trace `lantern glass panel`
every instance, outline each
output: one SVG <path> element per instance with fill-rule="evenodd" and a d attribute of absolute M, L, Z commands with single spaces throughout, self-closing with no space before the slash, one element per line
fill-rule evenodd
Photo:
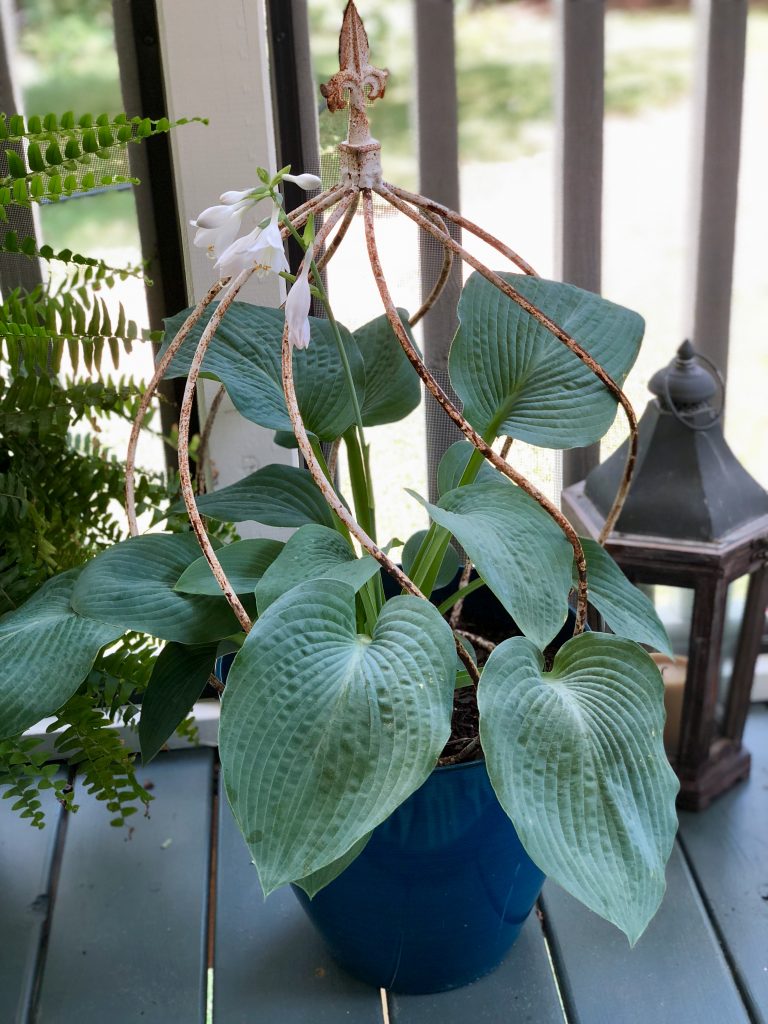
<path fill-rule="evenodd" d="M 745 575 L 729 583 L 726 602 L 725 619 L 722 642 L 719 676 L 719 686 L 717 710 L 717 719 L 718 727 L 722 726 L 740 633 L 750 575 Z"/>
<path fill-rule="evenodd" d="M 673 651 L 676 657 L 688 657 L 690 634 L 694 596 L 694 592 L 692 588 L 663 585 L 654 585 L 647 589 L 658 614 L 668 633 Z"/>

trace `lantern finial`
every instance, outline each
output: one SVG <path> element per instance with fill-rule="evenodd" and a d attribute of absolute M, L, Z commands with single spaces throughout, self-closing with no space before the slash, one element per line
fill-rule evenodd
<path fill-rule="evenodd" d="M 364 26 L 353 0 L 349 0 L 344 15 L 339 40 L 339 69 L 320 89 L 330 111 L 335 112 L 348 105 L 350 110 L 348 140 L 349 145 L 362 146 L 371 142 L 370 130 L 366 110 L 366 99 L 374 100 L 384 96 L 389 71 L 372 67 L 369 61 L 369 42 Z"/>

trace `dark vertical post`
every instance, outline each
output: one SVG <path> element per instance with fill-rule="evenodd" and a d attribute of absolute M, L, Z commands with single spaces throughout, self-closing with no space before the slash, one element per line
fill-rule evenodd
<path fill-rule="evenodd" d="M 143 182 L 134 192 L 143 257 L 149 261 L 149 276 L 153 283 L 146 291 L 150 327 L 154 330 L 162 329 L 164 318 L 186 307 L 188 303 L 169 138 L 159 136 L 140 145 L 128 146 L 132 172 Z M 113 0 L 113 13 L 122 91 L 126 112 L 131 116 L 139 115 L 156 119 L 168 115 L 163 82 L 159 35 L 155 0 Z M 161 425 L 166 436 L 177 422 L 184 386 L 183 380 L 162 381 L 159 390 L 165 400 L 160 405 Z M 165 451 L 168 467 L 178 467 L 176 451 L 166 444 Z M 190 432 L 199 432 L 197 409 L 194 405 Z"/>
<path fill-rule="evenodd" d="M 270 51 L 279 166 L 291 165 L 294 173 L 319 173 L 320 167 L 316 89 L 312 73 L 307 4 L 306 0 L 268 0 L 267 7 L 270 42 Z M 303 202 L 307 196 L 292 183 L 285 183 L 286 210 L 290 211 Z M 294 270 L 300 262 L 302 254 L 296 241 L 289 238 L 288 248 L 289 262 Z"/>
<path fill-rule="evenodd" d="M 725 373 L 727 369 L 741 132 L 741 125 L 748 0 L 704 0 L 698 7 L 700 35 L 698 76 L 697 139 L 694 155 L 694 280 L 692 290 L 692 339 L 698 351 L 709 358 Z"/>
<path fill-rule="evenodd" d="M 564 281 L 598 293 L 601 286 L 601 256 L 604 88 L 604 0 L 557 0 L 556 8 L 559 24 L 557 103 L 557 153 L 556 234 L 557 274 Z M 583 479 L 599 461 L 600 444 L 564 452 L 563 465 L 563 486 L 567 487 Z"/>
<path fill-rule="evenodd" d="M 458 125 L 454 25 L 454 6 L 452 0 L 415 0 L 418 144 L 420 192 L 453 209 L 459 209 Z M 448 382 L 448 352 L 457 327 L 456 308 L 461 288 L 462 276 L 460 261 L 455 260 L 451 275 L 442 295 L 423 322 L 424 360 L 441 385 L 455 401 L 455 396 Z M 431 396 L 426 395 L 426 427 L 429 493 L 432 501 L 437 499 L 437 466 L 444 451 L 463 435 L 448 420 Z M 420 242 L 422 289 L 424 297 L 429 294 L 442 264 L 442 252 L 421 232 Z M 460 240 L 458 229 L 450 232 Z"/>

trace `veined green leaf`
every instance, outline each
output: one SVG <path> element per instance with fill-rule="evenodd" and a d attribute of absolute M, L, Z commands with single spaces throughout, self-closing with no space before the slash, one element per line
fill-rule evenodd
<path fill-rule="evenodd" d="M 312 522 L 333 526 L 333 518 L 329 507 L 307 470 L 285 465 L 275 464 L 261 468 L 238 482 L 195 499 L 201 515 L 224 522 L 241 522 L 250 520 L 276 527 L 298 527 Z M 184 512 L 185 506 L 181 500 L 173 507 L 172 512 Z"/>
<path fill-rule="evenodd" d="M 439 463 L 437 476 L 438 490 L 441 496 L 459 486 L 460 480 L 475 449 L 473 445 L 466 439 L 462 439 L 451 445 L 444 453 Z M 484 458 L 474 482 L 503 482 L 506 478 L 499 474 L 487 460 Z"/>
<path fill-rule="evenodd" d="M 150 762 L 189 713 L 196 700 L 200 697 L 214 668 L 218 645 L 214 643 L 196 646 L 189 646 L 173 642 L 167 644 L 156 660 L 147 688 L 142 699 L 139 735 L 143 765 Z"/>
<path fill-rule="evenodd" d="M 460 567 L 459 559 L 455 549 L 450 543 L 446 550 L 435 580 L 435 588 L 441 588 L 451 583 Z M 402 566 L 406 574 L 410 575 L 412 566 L 422 542 L 427 534 L 427 530 L 420 530 L 413 534 L 404 544 L 401 556 Z"/>
<path fill-rule="evenodd" d="M 340 533 L 325 526 L 310 524 L 302 527 L 291 536 L 278 556 L 266 570 L 256 585 L 256 600 L 260 616 L 275 601 L 290 589 L 306 581 L 318 579 L 332 579 L 347 583 L 357 592 L 379 571 L 379 563 L 369 555 L 358 558 L 349 543 Z"/>
<path fill-rule="evenodd" d="M 69 601 L 80 569 L 68 571 L 49 580 L 24 605 L 0 618 L 0 740 L 21 733 L 43 717 L 51 714 L 64 704 L 85 679 L 100 649 L 118 638 L 126 627 L 109 625 L 75 613 Z"/>
<path fill-rule="evenodd" d="M 260 307 L 247 303 L 235 303 L 227 311 L 204 359 L 203 372 L 223 382 L 236 408 L 249 420 L 275 430 L 292 430 L 283 394 L 281 372 L 281 351 L 284 316 L 282 310 Z M 305 351 L 294 351 L 293 362 L 297 399 L 307 430 L 324 440 L 334 440 L 352 424 L 354 415 L 348 393 L 346 379 L 329 320 L 311 318 L 311 343 Z M 166 377 L 187 375 L 195 348 L 215 308 L 213 303 L 192 331 L 173 360 Z M 365 384 L 365 372 L 360 351 L 346 328 L 339 326 L 357 390 L 362 394 Z M 166 321 L 166 340 L 162 352 L 191 311 L 187 310 Z"/>
<path fill-rule="evenodd" d="M 356 635 L 353 588 L 334 580 L 317 580 L 297 586 L 273 604 L 254 625 L 230 670 L 221 709 L 220 752 L 227 795 L 255 862 L 265 894 L 287 882 L 301 880 L 341 859 L 427 779 L 449 735 L 455 668 L 455 650 L 450 629 L 433 606 L 413 597 L 395 597 L 384 606 L 372 638 Z"/>
<path fill-rule="evenodd" d="M 225 599 L 179 593 L 174 588 L 183 571 L 199 557 L 199 546 L 192 534 L 146 534 L 117 544 L 101 553 L 85 566 L 76 583 L 72 596 L 72 606 L 79 614 L 129 629 L 185 644 L 200 644 L 225 637 L 239 630 L 239 625 Z"/>
<path fill-rule="evenodd" d="M 679 785 L 666 757 L 662 741 L 664 719 L 663 686 L 659 672 L 649 656 L 636 643 L 604 634 L 586 633 L 569 640 L 557 653 L 551 673 L 544 672 L 543 655 L 524 637 L 507 640 L 495 649 L 485 667 L 479 686 L 480 734 L 492 785 L 529 855 L 540 868 L 584 904 L 622 929 L 634 945 L 660 904 L 665 888 L 665 868 L 677 826 L 674 801 Z"/>
<path fill-rule="evenodd" d="M 610 555 L 601 545 L 590 539 L 580 538 L 587 562 L 589 601 L 604 618 L 607 625 L 618 635 L 647 645 L 666 654 L 673 654 L 666 631 L 651 601 L 634 585 L 630 582 Z M 577 579 L 574 564 L 574 586 Z"/>
<path fill-rule="evenodd" d="M 421 398 L 421 388 L 419 378 L 407 358 L 390 325 L 385 314 L 356 329 L 353 336 L 359 347 L 365 367 L 365 392 L 360 406 L 364 425 L 371 426 L 399 421 L 419 406 Z M 398 308 L 398 313 L 409 338 L 413 341 L 407 311 Z"/>
<path fill-rule="evenodd" d="M 567 448 L 591 444 L 605 434 L 616 413 L 616 401 L 588 368 L 544 327 L 476 272 L 465 284 L 458 308 L 460 327 L 452 346 L 449 363 L 451 383 L 464 404 L 464 415 L 483 435 L 492 426 L 497 435 L 506 434 L 547 448 Z M 638 314 L 576 287 L 525 275 L 501 274 L 505 280 L 567 332 L 621 385 L 636 359 L 645 324 Z"/>
<path fill-rule="evenodd" d="M 257 582 L 280 553 L 284 546 L 283 542 L 266 539 L 246 539 L 231 543 L 217 551 L 217 557 L 234 590 L 238 594 L 253 593 Z M 220 596 L 221 591 L 206 559 L 202 556 L 186 568 L 173 589 L 183 593 L 197 594 L 211 596 Z"/>
<path fill-rule="evenodd" d="M 542 649 L 557 635 L 567 617 L 573 553 L 571 546 L 557 525 L 539 505 L 519 488 L 504 481 L 476 483 L 455 489 L 442 496 L 437 507 L 414 495 L 427 509 L 433 520 L 453 533 L 476 567 L 478 572 L 511 615 L 522 632 Z"/>

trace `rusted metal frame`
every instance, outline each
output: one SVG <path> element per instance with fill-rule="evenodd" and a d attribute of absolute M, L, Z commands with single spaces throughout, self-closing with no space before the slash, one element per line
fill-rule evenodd
<path fill-rule="evenodd" d="M 196 505 L 189 466 L 189 428 L 197 381 L 207 349 L 225 314 L 241 289 L 255 271 L 255 266 L 242 270 L 231 282 L 227 292 L 218 304 L 203 332 L 192 359 L 187 379 L 180 411 L 178 441 L 180 485 L 183 499 L 198 543 L 216 581 L 244 631 L 248 633 L 252 626 L 252 621 L 236 594 L 215 553 Z"/>
<path fill-rule="evenodd" d="M 310 215 L 322 212 L 341 199 L 348 190 L 344 185 L 340 184 L 321 193 L 313 199 L 309 200 L 286 215 L 294 229 L 302 227 L 306 222 Z M 291 228 L 285 224 L 281 229 L 281 236 L 284 240 L 291 234 Z"/>
<path fill-rule="evenodd" d="M 576 621 L 573 634 L 582 632 L 586 623 L 587 605 L 587 584 L 586 561 L 579 538 L 571 524 L 554 504 L 521 474 L 515 470 L 490 447 L 468 422 L 445 394 L 416 351 L 401 323 L 384 277 L 376 245 L 371 190 L 363 190 L 363 206 L 368 252 L 374 276 L 389 322 L 407 357 L 436 401 L 472 444 L 493 466 L 516 484 L 539 504 L 559 526 L 572 546 L 578 573 Z M 384 197 L 389 199 L 389 194 L 383 190 Z M 400 201 L 394 197 L 399 208 Z M 418 218 L 428 224 L 423 217 Z"/>
<path fill-rule="evenodd" d="M 344 217 L 336 233 L 333 238 L 328 244 L 324 252 L 316 262 L 318 270 L 322 271 L 335 253 L 345 237 L 357 210 L 359 199 L 359 193 L 354 193 L 353 201 L 347 208 Z"/>
<path fill-rule="evenodd" d="M 131 536 L 135 536 L 139 533 L 135 509 L 135 499 L 134 476 L 136 452 L 141 426 L 152 399 L 158 386 L 176 353 L 209 304 L 227 283 L 228 279 L 223 279 L 216 282 L 209 290 L 201 301 L 189 315 L 157 365 L 153 375 L 141 399 L 132 427 L 129 439 L 126 460 L 125 493 L 125 507 Z"/>
<path fill-rule="evenodd" d="M 395 580 L 401 588 L 413 596 L 429 600 L 405 573 L 382 551 L 357 522 L 335 492 L 331 481 L 326 478 L 309 441 L 299 409 L 294 383 L 292 364 L 292 351 L 288 338 L 287 324 L 283 331 L 282 354 L 282 381 L 287 407 L 299 448 L 309 471 L 329 506 L 366 551 L 373 556 Z M 479 673 L 469 653 L 458 638 L 454 635 L 456 650 L 475 685 L 479 682 Z"/>
<path fill-rule="evenodd" d="M 384 185 L 375 190 L 395 207 L 451 249 L 509 298 L 516 303 L 548 330 L 588 367 L 623 408 L 628 421 L 630 433 L 626 466 L 618 492 L 598 539 L 599 543 L 604 544 L 621 512 L 629 487 L 636 462 L 638 441 L 637 420 L 633 407 L 624 392 L 603 367 L 590 356 L 575 339 L 517 291 L 496 273 L 490 270 L 457 242 L 440 234 L 429 221 L 400 198 L 397 193 Z"/>
<path fill-rule="evenodd" d="M 215 394 L 207 413 L 204 426 L 200 438 L 200 442 L 197 453 L 196 477 L 198 494 L 204 493 L 204 477 L 203 470 L 207 456 L 208 447 L 212 430 L 216 417 L 226 393 L 225 385 L 221 384 Z"/>
<path fill-rule="evenodd" d="M 452 629 L 458 630 L 464 603 L 464 598 L 462 595 L 455 603 L 451 611 L 449 619 L 449 623 Z M 456 590 L 460 591 L 469 584 L 472 568 L 472 564 L 471 559 L 467 558 Z"/>
<path fill-rule="evenodd" d="M 444 260 L 440 274 L 430 293 L 416 312 L 409 318 L 409 324 L 412 328 L 426 315 L 436 302 L 442 293 L 449 279 L 453 263 L 453 254 L 449 247 L 443 246 Z M 425 215 L 438 227 L 445 231 L 446 236 L 448 232 L 439 216 L 429 211 L 424 211 Z"/>
<path fill-rule="evenodd" d="M 462 227 L 493 248 L 512 262 L 528 276 L 539 276 L 533 268 L 517 253 L 495 236 L 459 213 L 448 208 L 442 204 L 389 183 L 384 183 L 383 188 L 393 193 L 399 198 L 416 206 L 423 212 L 430 212 L 438 215 L 458 226 Z"/>

